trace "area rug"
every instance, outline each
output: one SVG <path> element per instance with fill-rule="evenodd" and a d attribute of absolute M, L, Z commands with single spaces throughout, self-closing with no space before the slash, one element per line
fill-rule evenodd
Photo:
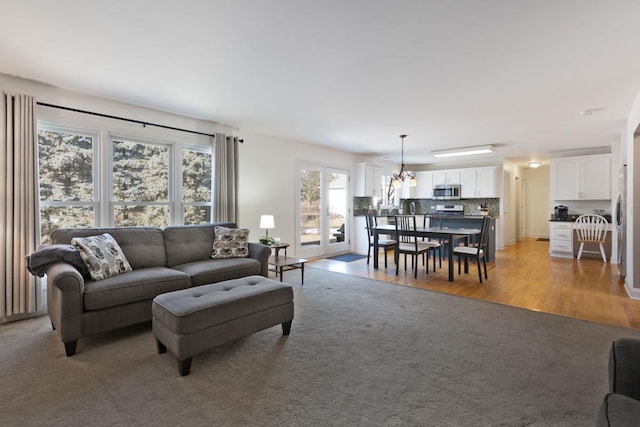
<path fill-rule="evenodd" d="M 537 238 L 536 241 L 543 241 L 547 242 L 551 240 L 548 238 Z"/>
<path fill-rule="evenodd" d="M 627 336 L 640 337 L 639 331 L 561 317 L 445 294 L 380 282 L 308 267 L 303 287 L 297 274 L 285 278 L 294 286 L 295 316 L 290 336 L 284 338 L 278 326 L 194 357 L 190 375 L 181 377 L 172 354 L 158 355 L 149 323 L 80 340 L 76 355 L 69 358 L 46 316 L 0 326 L 0 410 L 3 426 L 165 425 L 170 426 L 455 426 L 593 426 L 600 402 L 607 390 L 607 358 L 611 340 Z"/>
<path fill-rule="evenodd" d="M 366 255 L 351 253 L 347 254 L 338 255 L 333 257 L 329 257 L 328 259 L 345 262 L 350 262 L 362 259 L 367 257 Z"/>

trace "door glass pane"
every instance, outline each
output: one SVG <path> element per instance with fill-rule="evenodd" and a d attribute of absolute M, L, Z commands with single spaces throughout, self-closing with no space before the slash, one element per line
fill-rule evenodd
<path fill-rule="evenodd" d="M 329 179 L 328 188 L 328 218 L 329 222 L 328 227 L 328 241 L 332 243 L 339 243 L 345 241 L 345 221 L 347 213 L 347 200 L 348 180 L 346 174 L 333 172 L 328 174 Z"/>
<path fill-rule="evenodd" d="M 301 245 L 321 245 L 321 237 L 320 233 L 321 227 L 321 208 L 321 172 L 318 170 L 302 169 L 300 173 L 300 231 Z"/>

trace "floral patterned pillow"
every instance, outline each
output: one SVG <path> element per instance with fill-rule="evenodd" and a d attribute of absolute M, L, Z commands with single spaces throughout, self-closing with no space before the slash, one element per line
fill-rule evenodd
<path fill-rule="evenodd" d="M 71 240 L 71 244 L 78 248 L 81 257 L 86 265 L 93 280 L 101 280 L 127 271 L 131 271 L 132 269 L 122 250 L 114 238 L 110 234 L 106 233 L 98 236 L 80 237 L 76 237 Z"/>
<path fill-rule="evenodd" d="M 222 226 L 215 226 L 214 231 L 214 240 L 212 250 L 212 258 L 222 258 L 245 257 L 249 256 L 248 243 L 248 238 L 249 230 L 247 229 L 220 227 Z"/>

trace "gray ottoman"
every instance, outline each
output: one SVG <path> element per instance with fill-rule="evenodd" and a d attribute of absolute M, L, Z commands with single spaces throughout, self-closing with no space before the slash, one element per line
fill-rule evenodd
<path fill-rule="evenodd" d="M 184 376 L 189 374 L 193 356 L 215 347 L 282 323 L 283 335 L 289 335 L 294 312 L 292 286 L 260 276 L 250 276 L 163 294 L 155 297 L 152 305 L 153 329 L 159 354 L 165 353 L 168 348 L 177 358 L 180 374 Z"/>

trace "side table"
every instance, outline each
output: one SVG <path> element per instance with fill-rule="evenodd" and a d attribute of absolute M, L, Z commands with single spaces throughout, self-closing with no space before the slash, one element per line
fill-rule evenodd
<path fill-rule="evenodd" d="M 275 250 L 275 256 L 278 257 L 280 249 L 284 249 L 285 258 L 287 255 L 287 249 L 289 245 L 288 243 L 276 243 L 268 246 L 270 247 L 270 248 Z"/>
<path fill-rule="evenodd" d="M 301 269 L 301 284 L 304 285 L 304 265 L 308 260 L 306 259 L 287 257 L 270 256 L 268 261 L 269 265 L 274 266 L 276 273 L 276 277 L 280 274 L 280 281 L 283 282 L 283 272 L 294 269 Z"/>

